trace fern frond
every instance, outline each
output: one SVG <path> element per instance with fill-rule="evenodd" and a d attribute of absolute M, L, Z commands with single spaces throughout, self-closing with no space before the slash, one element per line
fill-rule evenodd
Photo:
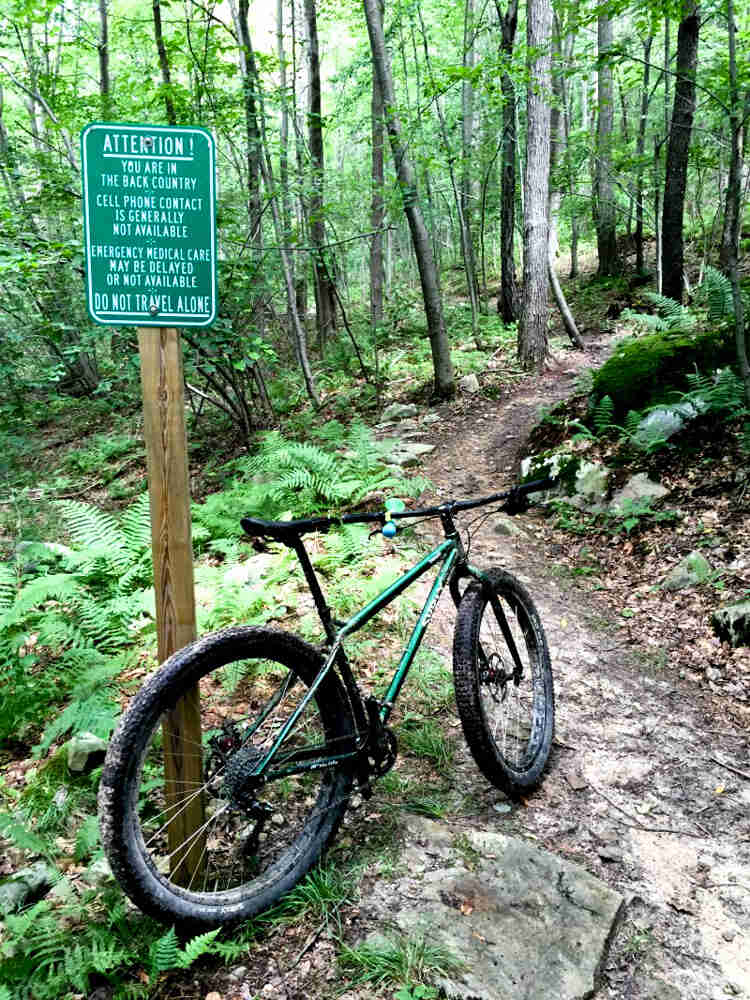
<path fill-rule="evenodd" d="M 652 303 L 660 314 L 665 317 L 681 316 L 685 311 L 682 304 L 673 299 L 656 292 L 646 291 L 643 297 L 648 301 Z"/>
<path fill-rule="evenodd" d="M 9 608 L 15 600 L 18 586 L 16 574 L 12 567 L 4 563 L 0 565 L 0 612 Z"/>
<path fill-rule="evenodd" d="M 708 319 L 713 322 L 720 322 L 731 317 L 734 312 L 734 306 L 731 283 L 728 277 L 713 267 L 707 265 L 701 288 L 705 295 L 708 309 Z"/>
<path fill-rule="evenodd" d="M 629 410 L 626 416 L 625 423 L 625 430 L 627 435 L 630 436 L 634 435 L 638 429 L 641 421 L 643 419 L 642 415 L 639 411 Z"/>
<path fill-rule="evenodd" d="M 90 732 L 102 738 L 109 738 L 121 713 L 114 696 L 114 692 L 108 688 L 94 690 L 82 698 L 76 697 L 67 706 L 44 730 L 43 738 L 35 749 L 43 753 L 60 737 L 69 733 L 73 735 L 79 732 Z"/>
<path fill-rule="evenodd" d="M 76 545 L 84 549 L 99 549 L 107 553 L 113 564 L 126 568 L 130 561 L 127 543 L 124 535 L 113 516 L 81 501 L 64 500 L 54 503 L 63 515 L 69 532 Z"/>
<path fill-rule="evenodd" d="M 68 573 L 59 573 L 39 577 L 27 583 L 16 596 L 15 602 L 6 611 L 0 619 L 0 630 L 21 621 L 30 611 L 51 600 L 64 603 L 78 597 L 82 592 L 82 588 L 76 577 Z"/>
<path fill-rule="evenodd" d="M 75 861 L 79 863 L 89 858 L 99 843 L 99 832 L 98 817 L 89 815 L 84 820 L 77 832 L 75 841 L 74 856 Z M 107 971 L 100 968 L 98 971 Z"/>
<path fill-rule="evenodd" d="M 121 532 L 131 556 L 139 555 L 145 550 L 150 550 L 151 540 L 150 505 L 148 493 L 144 493 L 131 504 L 123 514 L 120 521 Z"/>
<path fill-rule="evenodd" d="M 614 403 L 612 399 L 609 395 L 604 395 L 599 401 L 593 411 L 593 421 L 596 432 L 601 433 L 612 424 L 614 413 Z"/>
<path fill-rule="evenodd" d="M 214 929 L 191 939 L 187 944 L 184 949 L 181 949 L 178 955 L 178 964 L 180 968 L 187 968 L 201 956 L 214 951 L 213 943 L 221 929 Z"/>
<path fill-rule="evenodd" d="M 152 944 L 150 951 L 152 980 L 156 978 L 160 973 L 173 969 L 177 966 L 179 951 L 176 932 L 173 926 L 168 932 Z"/>

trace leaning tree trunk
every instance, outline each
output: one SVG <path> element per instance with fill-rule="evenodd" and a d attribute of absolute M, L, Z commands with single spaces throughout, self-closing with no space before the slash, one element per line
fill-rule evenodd
<path fill-rule="evenodd" d="M 662 223 L 662 253 L 663 295 L 682 302 L 684 280 L 684 260 L 683 221 L 689 149 L 696 99 L 695 77 L 696 73 L 699 35 L 699 9 L 695 0 L 683 0 L 683 18 L 678 29 L 677 52 L 677 77 L 675 85 L 673 109 L 667 151 Z"/>
<path fill-rule="evenodd" d="M 531 55 L 527 93 L 527 148 L 524 183 L 525 197 L 524 242 L 524 280 L 522 314 L 519 328 L 518 353 L 523 367 L 541 372 L 547 355 L 548 269 L 548 211 L 550 147 L 550 106 L 549 99 L 551 68 L 552 9 L 550 0 L 529 0 L 527 11 L 527 47 Z"/>
<path fill-rule="evenodd" d="M 501 89 L 503 97 L 501 150 L 501 288 L 497 306 L 504 323 L 509 324 L 517 320 L 520 313 L 520 297 L 516 279 L 514 253 L 516 182 L 516 104 L 515 85 L 508 69 L 504 68 L 501 77 Z M 502 30 L 500 49 L 501 62 L 506 68 L 512 56 L 517 24 L 518 0 L 510 0 L 504 15 L 499 3 L 495 2 Z"/>
<path fill-rule="evenodd" d="M 428 233 L 420 207 L 415 170 L 407 153 L 407 147 L 402 138 L 401 124 L 395 110 L 397 106 L 390 63 L 386 48 L 379 0 L 363 0 L 373 62 L 384 103 L 386 123 L 396 171 L 402 195 L 404 210 L 408 222 L 419 271 L 432 354 L 436 395 L 441 398 L 450 397 L 454 390 L 453 371 L 443 313 L 438 275 Z"/>
<path fill-rule="evenodd" d="M 596 181 L 596 223 L 598 258 L 599 262 L 598 271 L 599 276 L 609 276 L 619 273 L 616 238 L 616 206 L 613 181 L 612 154 L 612 143 L 614 116 L 614 98 L 612 66 L 609 61 L 613 40 L 613 22 L 608 13 L 604 12 L 598 17 L 598 106 Z"/>

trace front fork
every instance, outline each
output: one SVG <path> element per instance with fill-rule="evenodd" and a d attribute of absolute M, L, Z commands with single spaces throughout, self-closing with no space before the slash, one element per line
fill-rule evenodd
<path fill-rule="evenodd" d="M 449 581 L 449 589 L 457 611 L 460 605 L 463 595 L 459 585 L 460 580 L 467 577 L 478 581 L 482 584 L 487 598 L 492 608 L 514 663 L 512 678 L 516 685 L 520 682 L 523 672 L 523 665 L 504 610 L 486 574 L 462 559 L 453 572 Z M 480 641 L 478 649 L 480 664 L 484 670 L 489 668 L 488 660 Z"/>

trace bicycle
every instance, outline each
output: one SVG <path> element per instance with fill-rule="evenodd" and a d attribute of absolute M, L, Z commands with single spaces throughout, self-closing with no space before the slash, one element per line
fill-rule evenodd
<path fill-rule="evenodd" d="M 323 627 L 326 642 L 319 649 L 294 635 L 269 627 L 235 626 L 207 635 L 174 654 L 151 676 L 123 716 L 110 743 L 100 784 L 99 805 L 102 839 L 112 870 L 131 899 L 144 911 L 166 922 L 202 929 L 249 919 L 272 905 L 302 879 L 334 837 L 355 789 L 368 798 L 374 781 L 393 766 L 397 753 L 396 738 L 387 723 L 446 582 L 457 609 L 453 649 L 454 687 L 459 716 L 470 751 L 485 778 L 516 800 L 539 784 L 550 751 L 554 726 L 554 690 L 548 647 L 538 614 L 525 586 L 501 568 L 482 572 L 471 565 L 453 517 L 467 510 L 490 506 L 514 514 L 527 507 L 527 494 L 550 486 L 550 480 L 540 480 L 477 500 L 449 502 L 413 511 L 392 500 L 383 511 L 277 522 L 246 518 L 241 522 L 246 534 L 282 543 L 296 552 Z M 342 524 L 370 523 L 391 538 L 400 519 L 440 518 L 445 539 L 345 623 L 332 617 L 301 536 Z M 440 567 L 383 700 L 361 694 L 342 643 L 428 571 Z M 186 783 L 165 775 L 162 717 L 196 685 L 201 697 L 201 747 L 179 747 L 180 753 L 200 755 L 200 780 Z M 179 815 L 199 803 L 202 823 L 175 846 L 169 830 Z"/>

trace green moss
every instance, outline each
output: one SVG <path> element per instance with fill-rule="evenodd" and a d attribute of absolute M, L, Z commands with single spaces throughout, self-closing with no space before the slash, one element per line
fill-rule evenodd
<path fill-rule="evenodd" d="M 731 362 L 735 359 L 733 347 L 725 336 L 713 330 L 694 333 L 678 333 L 660 332 L 626 340 L 619 345 L 611 357 L 594 376 L 592 400 L 594 402 L 609 394 L 614 404 L 616 421 L 624 418 L 629 410 L 639 409 L 667 400 L 673 391 L 686 391 L 689 387 L 685 376 L 696 369 L 706 372 Z"/>

